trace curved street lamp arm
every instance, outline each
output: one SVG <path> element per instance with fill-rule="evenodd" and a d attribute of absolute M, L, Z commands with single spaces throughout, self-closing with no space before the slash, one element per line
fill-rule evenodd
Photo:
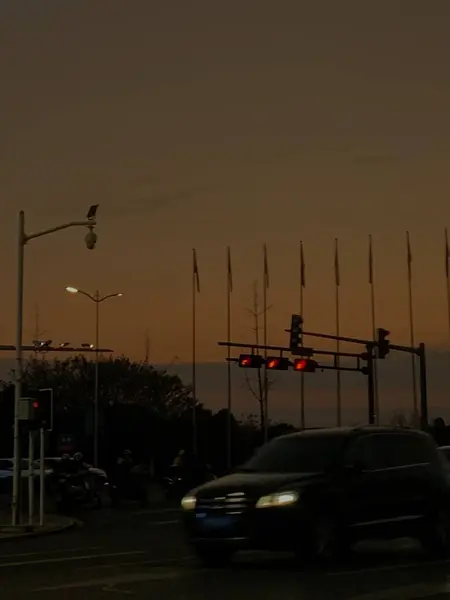
<path fill-rule="evenodd" d="M 27 243 L 29 240 L 40 237 L 48 235 L 62 230 L 73 227 L 93 227 L 97 225 L 96 220 L 92 219 L 90 220 L 78 221 L 74 221 L 61 225 L 45 230 L 32 234 L 23 234 L 23 244 Z"/>
<path fill-rule="evenodd" d="M 78 293 L 83 295 L 90 299 L 91 301 L 98 302 L 97 298 L 89 293 L 79 289 L 78 288 L 77 293 Z"/>
<path fill-rule="evenodd" d="M 123 295 L 120 293 L 113 293 L 99 298 L 98 301 L 98 302 L 102 302 L 110 298 L 117 297 L 119 297 Z"/>

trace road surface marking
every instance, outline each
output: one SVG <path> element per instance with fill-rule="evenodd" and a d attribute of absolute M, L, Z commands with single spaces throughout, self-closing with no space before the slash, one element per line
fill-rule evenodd
<path fill-rule="evenodd" d="M 420 600 L 445 594 L 450 592 L 450 584 L 442 582 L 441 583 L 427 584 L 418 584 L 386 589 L 375 592 L 352 597 L 348 600 Z"/>
<path fill-rule="evenodd" d="M 403 563 L 391 565 L 381 565 L 377 567 L 365 567 L 360 569 L 356 569 L 343 571 L 335 571 L 326 573 L 327 576 L 355 575 L 365 573 L 391 571 L 402 569 L 419 568 L 425 568 L 431 565 L 442 565 L 450 563 L 450 559 L 443 559 L 445 560 L 427 561 L 408 563 Z"/>
<path fill-rule="evenodd" d="M 35 593 L 45 591 L 58 591 L 81 588 L 93 587 L 112 588 L 118 584 L 136 583 L 155 580 L 174 579 L 180 576 L 175 570 L 158 572 L 154 571 L 146 573 L 140 573 L 115 577 L 101 578 L 83 581 L 79 581 L 53 586 L 48 586 L 42 587 L 32 590 Z"/>
<path fill-rule="evenodd" d="M 117 568 L 129 566 L 131 565 L 136 566 L 154 566 L 158 567 L 164 566 L 168 564 L 184 563 L 194 559 L 196 556 L 185 556 L 181 557 L 173 557 L 149 560 L 118 563 L 109 563 L 92 565 L 78 568 L 77 571 L 86 571 L 110 568 L 112 567 Z"/>
<path fill-rule="evenodd" d="M 153 514 L 162 514 L 167 513 L 180 512 L 180 508 L 169 508 L 157 509 L 153 509 L 149 508 L 151 509 L 143 509 L 131 512 L 132 515 Z"/>
<path fill-rule="evenodd" d="M 111 553 L 85 555 L 73 557 L 63 557 L 17 562 L 0 563 L 0 568 L 6 568 L 24 566 L 43 564 L 47 564 L 78 561 L 98 559 L 101 558 L 109 558 L 121 556 L 145 554 L 145 551 L 131 551 L 127 552 Z"/>
<path fill-rule="evenodd" d="M 40 556 L 49 554 L 56 554 L 82 552 L 103 549 L 105 546 L 93 546 L 89 547 L 83 547 L 63 549 L 44 550 L 32 552 L 24 553 L 16 553 L 10 554 L 0 555 L 0 560 L 7 558 L 35 556 Z"/>
<path fill-rule="evenodd" d="M 146 525 L 159 525 L 157 526 L 163 525 L 176 524 L 180 524 L 180 521 L 178 520 L 167 520 L 163 521 L 147 521 Z"/>

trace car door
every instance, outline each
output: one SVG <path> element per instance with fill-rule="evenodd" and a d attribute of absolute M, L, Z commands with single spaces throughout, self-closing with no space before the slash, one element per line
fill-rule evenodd
<path fill-rule="evenodd" d="M 394 507 L 394 519 L 399 525 L 423 518 L 427 501 L 427 496 L 433 484 L 434 463 L 436 462 L 436 452 L 430 441 L 424 436 L 411 432 L 397 432 L 386 436 L 385 444 L 388 473 L 391 483 L 392 503 Z"/>
<path fill-rule="evenodd" d="M 390 472 L 386 469 L 387 459 L 384 442 L 385 438 L 384 434 L 375 433 L 361 436 L 353 442 L 347 452 L 346 463 L 350 469 L 346 484 L 347 511 L 351 527 L 369 531 L 390 520 L 395 517 L 395 508 L 392 503 Z"/>

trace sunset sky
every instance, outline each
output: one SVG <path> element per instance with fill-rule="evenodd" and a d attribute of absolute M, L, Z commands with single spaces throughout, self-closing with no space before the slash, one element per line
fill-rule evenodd
<path fill-rule="evenodd" d="M 152 0 L 3 0 L 0 7 L 1 75 L 0 113 L 2 301 L 0 324 L 3 343 L 14 342 L 17 212 L 24 208 L 28 232 L 84 217 L 90 204 L 99 203 L 98 249 L 86 251 L 83 231 L 74 229 L 32 242 L 26 249 L 25 340 L 33 340 L 35 306 L 40 305 L 40 328 L 48 339 L 78 343 L 92 340 L 94 309 L 87 299 L 65 293 L 66 284 L 106 294 L 121 291 L 125 295 L 102 305 L 102 344 L 136 358 L 143 358 L 145 330 L 149 328 L 151 361 L 168 364 L 176 354 L 183 363 L 191 359 L 191 248 L 197 248 L 201 290 L 198 300 L 198 360 L 219 361 L 225 354 L 215 343 L 225 336 L 225 247 L 231 245 L 234 278 L 233 327 L 234 337 L 247 340 L 253 335 L 248 314 L 254 279 L 263 279 L 262 243 L 267 243 L 269 258 L 269 340 L 283 344 L 291 314 L 299 309 L 299 240 L 304 241 L 306 263 L 305 316 L 309 329 L 326 331 L 334 328 L 333 238 L 339 238 L 341 281 L 341 332 L 362 337 L 370 333 L 367 236 L 373 234 L 378 321 L 398 344 L 408 342 L 408 323 L 405 230 L 410 229 L 413 261 L 416 338 L 432 346 L 449 345 L 444 272 L 444 228 L 449 220 L 450 82 L 448 77 L 450 4 L 445 0 L 316 1 L 278 0 L 213 2 L 206 0 L 159 2 Z"/>

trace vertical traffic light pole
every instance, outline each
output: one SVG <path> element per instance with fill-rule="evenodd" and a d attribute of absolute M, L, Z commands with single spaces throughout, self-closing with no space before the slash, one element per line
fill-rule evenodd
<path fill-rule="evenodd" d="M 45 502 L 45 431 L 53 431 L 54 413 L 54 393 L 53 388 L 43 388 L 38 390 L 42 407 L 42 415 L 39 432 L 40 436 L 40 471 L 39 476 L 40 482 L 39 493 L 40 491 L 39 506 L 39 522 L 40 526 L 44 526 Z"/>
<path fill-rule="evenodd" d="M 28 440 L 29 445 L 28 454 L 28 518 L 28 522 L 29 526 L 33 526 L 34 514 L 34 471 L 33 467 L 34 459 L 34 432 L 31 428 L 29 431 Z"/>
<path fill-rule="evenodd" d="M 412 355 L 416 354 L 419 358 L 420 397 L 420 425 L 421 429 L 426 430 L 428 427 L 428 405 L 427 382 L 425 343 L 420 343 L 418 347 L 415 348 L 404 346 L 390 344 L 390 349 L 396 351 L 408 353 Z"/>
<path fill-rule="evenodd" d="M 45 432 L 44 427 L 40 427 L 40 478 L 40 486 L 39 490 L 40 494 L 39 511 L 39 525 L 42 527 L 44 524 L 45 502 L 45 472 L 44 468 L 45 454 Z"/>
<path fill-rule="evenodd" d="M 367 382 L 368 388 L 368 421 L 369 425 L 375 425 L 376 421 L 375 408 L 375 390 L 374 367 L 374 357 L 373 353 L 374 347 L 374 343 L 369 343 L 366 345 L 367 353 L 367 374 L 368 378 Z"/>
<path fill-rule="evenodd" d="M 418 350 L 419 362 L 420 386 L 421 423 L 421 427 L 424 431 L 428 426 L 428 409 L 427 386 L 426 360 L 425 347 L 425 343 L 420 343 Z"/>

